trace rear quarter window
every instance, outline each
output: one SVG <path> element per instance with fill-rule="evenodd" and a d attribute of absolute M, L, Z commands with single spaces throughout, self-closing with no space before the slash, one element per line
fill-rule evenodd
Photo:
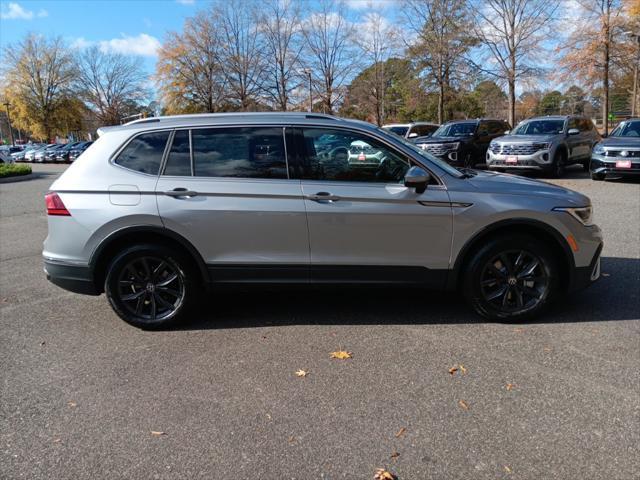
<path fill-rule="evenodd" d="M 152 132 L 139 135 L 132 139 L 116 158 L 114 163 L 125 168 L 138 172 L 157 176 L 170 132 L 164 131 L 162 132 Z"/>

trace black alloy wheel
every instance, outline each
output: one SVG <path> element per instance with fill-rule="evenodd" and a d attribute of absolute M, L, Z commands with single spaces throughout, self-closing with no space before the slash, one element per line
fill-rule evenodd
<path fill-rule="evenodd" d="M 485 301 L 504 313 L 522 314 L 536 307 L 547 297 L 550 283 L 549 278 L 540 259 L 530 252 L 523 250 L 510 250 L 497 255 L 487 262 L 481 276 L 481 291 Z"/>
<path fill-rule="evenodd" d="M 156 257 L 140 257 L 132 260 L 122 269 L 118 283 L 118 295 L 126 310 L 137 317 L 151 321 L 161 320 L 169 316 L 179 308 L 184 300 L 185 294 L 184 282 L 179 271 L 164 260 Z"/>
<path fill-rule="evenodd" d="M 143 329 L 155 329 L 168 327 L 183 318 L 199 295 L 199 284 L 196 271 L 186 256 L 172 249 L 159 245 L 138 245 L 130 247 L 119 254 L 108 267 L 105 288 L 106 295 L 114 311 L 126 322 Z"/>

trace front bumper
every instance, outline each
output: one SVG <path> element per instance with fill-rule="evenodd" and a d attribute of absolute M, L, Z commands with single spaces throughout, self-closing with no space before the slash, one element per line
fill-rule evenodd
<path fill-rule="evenodd" d="M 530 155 L 517 155 L 495 154 L 489 149 L 486 156 L 487 169 L 512 169 L 535 170 L 545 170 L 551 167 L 552 161 L 552 157 L 549 149 L 540 150 Z M 515 163 L 512 162 L 515 158 Z"/>
<path fill-rule="evenodd" d="M 569 292 L 573 292 L 581 290 L 589 286 L 599 279 L 601 274 L 601 254 L 604 243 L 600 243 L 589 265 L 584 267 L 576 267 L 572 273 L 568 287 Z"/>
<path fill-rule="evenodd" d="M 615 157 L 592 154 L 590 169 L 592 173 L 605 175 L 609 174 L 619 176 L 635 176 L 640 175 L 640 158 Z M 616 161 L 631 161 L 631 168 L 620 168 L 616 167 Z"/>
<path fill-rule="evenodd" d="M 76 265 L 45 259 L 44 262 L 44 271 L 48 280 L 54 284 L 66 290 L 76 293 L 91 295 L 98 295 L 101 293 L 94 283 L 92 273 L 88 266 Z"/>

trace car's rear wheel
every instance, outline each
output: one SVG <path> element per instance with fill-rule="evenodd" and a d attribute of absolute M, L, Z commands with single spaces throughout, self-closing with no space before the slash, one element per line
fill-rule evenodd
<path fill-rule="evenodd" d="M 590 161 L 589 159 L 582 161 L 582 166 L 584 171 L 587 172 L 590 170 Z"/>
<path fill-rule="evenodd" d="M 558 289 L 558 272 L 555 259 L 551 252 L 532 237 L 525 235 L 513 235 L 490 240 L 472 256 L 467 266 L 463 283 L 464 295 L 476 312 L 489 319 L 518 321 L 532 317 L 540 313 L 553 299 Z"/>
<path fill-rule="evenodd" d="M 605 180 L 605 174 L 592 172 L 591 175 L 592 180 L 597 181 L 601 181 Z"/>
<path fill-rule="evenodd" d="M 157 245 L 141 245 L 131 247 L 120 253 L 109 266 L 105 283 L 105 292 L 114 311 L 129 324 L 145 329 L 156 329 L 169 327 L 182 319 L 197 297 L 197 284 L 189 261 L 181 255 L 165 247 Z"/>

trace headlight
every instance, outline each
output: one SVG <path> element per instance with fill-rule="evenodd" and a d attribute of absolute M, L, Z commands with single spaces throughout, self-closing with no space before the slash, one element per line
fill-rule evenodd
<path fill-rule="evenodd" d="M 596 144 L 593 149 L 593 154 L 603 155 L 605 152 L 604 146 L 600 144 Z"/>
<path fill-rule="evenodd" d="M 552 210 L 557 211 L 561 211 L 565 212 L 569 214 L 575 218 L 581 223 L 586 226 L 590 226 L 593 225 L 593 209 L 591 205 L 586 207 L 580 207 L 576 208 L 568 207 L 557 207 Z"/>
<path fill-rule="evenodd" d="M 543 150 L 547 150 L 551 148 L 552 144 L 553 143 L 548 142 L 546 143 L 539 143 L 535 144 L 538 149 Z"/>
<path fill-rule="evenodd" d="M 448 149 L 451 150 L 458 150 L 460 143 L 458 142 L 454 142 L 456 143 L 452 143 L 448 144 Z"/>

